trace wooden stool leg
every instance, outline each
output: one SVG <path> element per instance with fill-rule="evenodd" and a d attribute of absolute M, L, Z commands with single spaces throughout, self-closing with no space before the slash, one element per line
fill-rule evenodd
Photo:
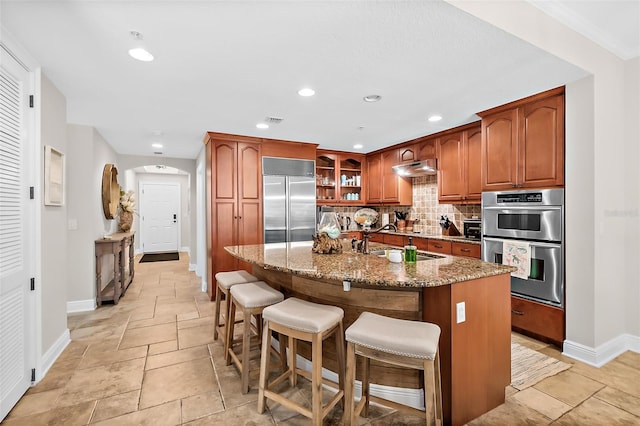
<path fill-rule="evenodd" d="M 441 379 L 440 364 L 439 351 L 437 351 L 434 362 L 435 366 L 434 365 L 435 370 L 434 375 L 436 406 L 435 408 L 436 412 L 436 423 L 440 425 L 444 425 L 443 413 L 442 400 Z"/>
<path fill-rule="evenodd" d="M 322 413 L 323 409 L 322 402 L 322 337 L 321 333 L 317 333 L 313 336 L 312 347 L 312 417 L 312 424 L 315 426 L 322 426 Z"/>
<path fill-rule="evenodd" d="M 424 391 L 426 423 L 428 425 L 435 425 L 435 421 L 436 417 L 435 412 L 436 399 L 435 394 L 435 381 L 434 360 L 425 359 L 423 364 L 424 374 Z"/>
<path fill-rule="evenodd" d="M 241 369 L 242 387 L 242 393 L 247 394 L 249 390 L 249 362 L 250 348 L 251 326 L 250 328 L 251 320 L 251 315 L 250 310 L 245 308 L 244 311 L 243 344 L 242 345 L 242 365 Z M 267 359 L 269 355 L 267 352 Z"/>
<path fill-rule="evenodd" d="M 363 377 L 362 382 L 362 397 L 365 398 L 364 407 L 362 411 L 364 417 L 368 417 L 368 411 L 370 399 L 370 386 L 369 382 L 370 366 L 370 358 L 364 357 Z"/>
<path fill-rule="evenodd" d="M 265 390 L 267 385 L 268 375 L 269 353 L 269 344 L 268 339 L 263 339 L 261 347 L 261 354 L 259 382 L 258 403 L 258 413 L 263 414 L 266 403 Z M 269 335 L 270 331 L 268 321 L 264 321 L 263 331 L 263 335 Z"/>
<path fill-rule="evenodd" d="M 351 342 L 347 342 L 346 360 L 345 387 L 344 403 L 343 422 L 345 426 L 349 426 L 357 424 L 354 415 L 354 393 L 356 373 L 356 364 L 355 345 Z"/>
<path fill-rule="evenodd" d="M 236 307 L 234 303 L 230 303 L 229 311 L 227 311 L 227 317 L 225 323 L 225 349 L 224 347 L 225 355 L 225 361 L 227 366 L 231 364 L 231 358 L 229 352 L 232 348 L 235 323 L 235 320 L 229 320 L 229 318 L 235 318 Z M 230 295 L 226 296 L 231 299 Z"/>
<path fill-rule="evenodd" d="M 345 398 L 344 400 L 345 378 L 345 347 L 344 330 L 342 320 L 339 324 L 338 328 L 335 332 L 336 344 L 336 353 L 338 364 L 338 381 L 339 387 L 338 392 L 343 391 L 343 398 L 341 404 L 344 410 L 345 404 L 344 406 Z"/>
<path fill-rule="evenodd" d="M 220 312 L 221 304 L 221 290 L 219 284 L 216 289 L 215 314 L 214 312 L 214 340 L 218 340 L 218 329 L 220 325 L 220 320 L 221 310 Z"/>
<path fill-rule="evenodd" d="M 291 370 L 291 374 L 289 378 L 290 383 L 291 387 L 295 387 L 297 384 L 297 365 L 296 361 L 297 349 L 297 339 L 290 336 L 288 337 L 289 343 L 289 369 Z"/>
<path fill-rule="evenodd" d="M 279 347 L 279 355 L 281 364 L 282 372 L 288 371 L 287 370 L 287 339 L 285 335 L 281 333 L 278 333 Z"/>

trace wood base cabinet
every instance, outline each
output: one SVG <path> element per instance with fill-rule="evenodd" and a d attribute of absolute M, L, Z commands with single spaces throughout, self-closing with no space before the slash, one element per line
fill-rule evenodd
<path fill-rule="evenodd" d="M 564 86 L 499 107 L 479 113 L 482 118 L 482 190 L 486 191 L 507 190 L 515 188 L 543 188 L 564 186 Z"/>
<path fill-rule="evenodd" d="M 513 296 L 511 298 L 511 321 L 513 330 L 530 336 L 546 342 L 552 343 L 561 348 L 565 337 L 565 322 L 564 311 L 559 308 L 528 300 Z"/>
<path fill-rule="evenodd" d="M 205 138 L 207 161 L 208 192 L 207 239 L 208 272 L 207 281 L 209 295 L 212 301 L 215 296 L 215 276 L 216 272 L 244 269 L 248 271 L 252 270 L 250 265 L 233 257 L 224 250 L 224 246 L 252 244 L 259 244 L 263 242 L 262 202 L 261 140 L 247 137 L 212 133 L 208 133 Z"/>

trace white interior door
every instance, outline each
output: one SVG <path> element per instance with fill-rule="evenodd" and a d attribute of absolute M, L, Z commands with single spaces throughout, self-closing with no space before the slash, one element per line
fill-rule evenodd
<path fill-rule="evenodd" d="M 150 253 L 178 251 L 178 234 L 180 214 L 180 185 L 169 183 L 143 183 L 141 186 L 141 194 L 140 199 L 141 205 L 142 227 L 142 249 L 143 253 Z"/>
<path fill-rule="evenodd" d="M 29 73 L 0 46 L 0 324 L 0 422 L 31 385 L 31 368 L 35 366 L 35 337 L 29 333 L 33 328 L 34 308 L 30 284 L 33 268 L 33 254 L 34 202 L 29 195 L 30 165 L 35 162 L 28 146 L 30 140 L 28 131 L 30 117 L 28 96 L 31 92 Z"/>

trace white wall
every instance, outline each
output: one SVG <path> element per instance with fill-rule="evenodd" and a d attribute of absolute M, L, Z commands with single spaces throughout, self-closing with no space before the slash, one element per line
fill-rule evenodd
<path fill-rule="evenodd" d="M 527 2 L 472 1 L 449 1 L 455 6 L 542 49 L 593 74 L 593 116 L 589 113 L 567 125 L 567 152 L 581 152 L 593 158 L 593 168 L 568 166 L 581 158 L 566 156 L 566 192 L 571 198 L 566 218 L 567 296 L 589 293 L 584 300 L 570 300 L 567 306 L 567 340 L 564 346 L 565 353 L 599 366 L 629 347 L 640 351 L 640 336 L 636 327 L 629 328 L 629 312 L 638 308 L 637 290 L 639 278 L 635 264 L 640 257 L 640 247 L 638 243 L 638 198 L 639 184 L 635 170 L 638 166 L 637 135 L 638 106 L 629 101 L 629 83 L 637 91 L 636 63 L 627 63 L 575 32 L 560 24 Z M 589 134 L 586 147 L 581 138 L 576 139 L 584 130 L 573 126 L 592 128 L 593 145 Z M 593 273 L 589 275 L 577 270 L 593 261 Z M 576 95 L 588 97 L 584 87 L 576 86 Z M 584 310 L 592 311 L 592 320 L 584 321 Z M 580 237 L 583 233 L 593 234 L 593 239 Z M 584 180 L 592 182 L 593 186 L 583 185 Z M 635 140 L 625 139 L 635 135 Z"/>
<path fill-rule="evenodd" d="M 203 146 L 196 160 L 196 229 L 201 231 L 196 233 L 197 261 L 195 271 L 198 276 L 202 278 L 202 290 L 207 291 L 207 271 L 206 248 L 206 187 L 206 147 Z"/>
<path fill-rule="evenodd" d="M 96 295 L 94 241 L 102 236 L 116 231 L 117 225 L 115 220 L 107 220 L 103 214 L 101 190 L 103 169 L 105 164 L 117 164 L 117 154 L 93 127 L 80 125 L 68 124 L 67 129 L 68 138 L 67 197 L 68 240 L 67 255 L 68 282 L 67 291 L 68 311 L 79 311 L 93 309 Z M 103 282 L 108 282 L 113 276 L 113 259 L 105 255 L 102 260 Z M 74 221 L 77 229 L 71 229 Z"/>
<path fill-rule="evenodd" d="M 42 355 L 55 345 L 62 336 L 68 333 L 66 310 L 66 291 L 68 275 L 67 268 L 67 205 L 59 206 L 46 206 L 41 205 L 41 227 L 42 231 L 41 246 L 41 279 L 39 285 L 39 289 L 41 296 L 41 341 Z M 43 161 L 44 145 L 51 146 L 68 156 L 66 120 L 66 99 L 44 74 L 40 76 L 40 87 L 36 89 L 40 94 L 40 123 L 41 147 L 39 155 L 39 168 L 43 170 Z M 64 177 L 68 181 L 68 174 Z"/>

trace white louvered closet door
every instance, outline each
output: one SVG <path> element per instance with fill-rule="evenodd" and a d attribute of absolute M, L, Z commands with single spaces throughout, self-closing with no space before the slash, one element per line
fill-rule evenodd
<path fill-rule="evenodd" d="M 34 206 L 30 204 L 27 174 L 27 160 L 29 156 L 27 125 L 29 118 L 28 92 L 29 73 L 0 46 L 0 316 L 0 421 L 3 419 L 31 384 L 31 369 L 34 365 L 32 325 L 33 305 L 29 287 L 32 267 L 30 259 L 32 251 L 33 213 Z"/>

